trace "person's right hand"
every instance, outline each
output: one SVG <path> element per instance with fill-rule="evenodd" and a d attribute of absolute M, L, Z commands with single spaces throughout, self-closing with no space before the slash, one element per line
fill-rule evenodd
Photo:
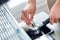
<path fill-rule="evenodd" d="M 28 25 L 30 25 L 32 20 L 33 20 L 33 17 L 36 10 L 36 4 L 28 3 L 24 9 L 22 10 L 22 14 L 21 19 Z M 29 17 L 30 14 L 30 19 Z"/>
<path fill-rule="evenodd" d="M 50 12 L 50 23 L 53 24 L 59 22 L 60 22 L 60 3 L 56 2 L 52 8 Z"/>

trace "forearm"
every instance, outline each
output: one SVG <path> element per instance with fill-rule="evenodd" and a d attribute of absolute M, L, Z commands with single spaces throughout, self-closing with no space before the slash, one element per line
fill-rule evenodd
<path fill-rule="evenodd" d="M 28 3 L 36 4 L 36 0 L 28 0 Z"/>
<path fill-rule="evenodd" d="M 56 0 L 56 4 L 57 2 L 59 6 L 60 4 L 60 0 Z"/>
<path fill-rule="evenodd" d="M 60 1 L 60 0 L 56 0 L 59 1 Z"/>

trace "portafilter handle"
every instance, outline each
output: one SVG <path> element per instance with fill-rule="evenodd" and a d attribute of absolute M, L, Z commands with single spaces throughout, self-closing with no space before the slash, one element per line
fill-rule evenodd
<path fill-rule="evenodd" d="M 49 18 L 43 22 L 43 25 L 47 25 L 50 21 L 49 22 L 50 18 Z"/>

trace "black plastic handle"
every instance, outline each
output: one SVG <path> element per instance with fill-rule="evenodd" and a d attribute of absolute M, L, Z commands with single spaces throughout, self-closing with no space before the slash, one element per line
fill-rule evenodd
<path fill-rule="evenodd" d="M 43 25 L 47 25 L 50 21 L 49 22 L 50 18 L 49 18 L 43 22 Z"/>

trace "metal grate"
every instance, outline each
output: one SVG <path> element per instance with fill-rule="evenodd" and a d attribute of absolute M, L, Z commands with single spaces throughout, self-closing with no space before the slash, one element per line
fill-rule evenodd
<path fill-rule="evenodd" d="M 15 23 L 13 19 L 12 17 L 11 19 L 11 15 L 10 17 L 9 13 L 3 5 L 1 5 L 0 8 L 0 40 L 26 40 L 26 36 L 25 38 L 24 36 L 21 31 L 20 31 L 18 27 Z"/>

